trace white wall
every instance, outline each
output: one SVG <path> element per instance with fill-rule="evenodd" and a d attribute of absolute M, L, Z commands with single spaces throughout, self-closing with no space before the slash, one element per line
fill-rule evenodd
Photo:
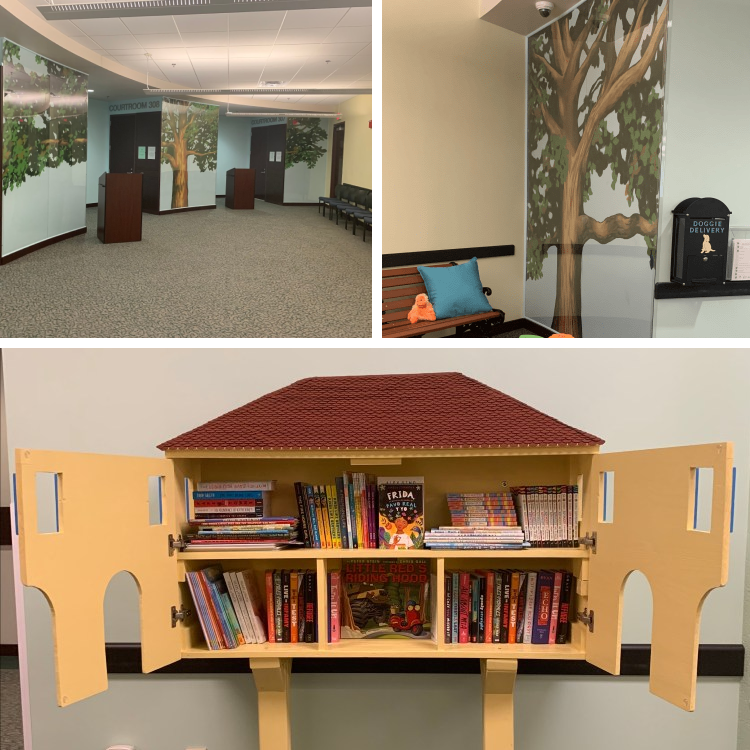
<path fill-rule="evenodd" d="M 703 643 L 739 643 L 741 638 L 750 470 L 750 401 L 746 398 L 750 356 L 747 350 L 662 350 L 580 349 L 576 351 L 516 348 L 499 350 L 360 351 L 342 359 L 340 350 L 320 350 L 308 358 L 295 349 L 177 350 L 57 349 L 4 350 L 9 451 L 21 447 L 157 456 L 159 442 L 292 381 L 314 375 L 459 370 L 565 421 L 607 439 L 606 451 L 733 440 L 738 471 L 735 531 L 731 540 L 729 585 L 707 597 L 700 636 Z M 24 595 L 34 750 L 56 750 L 59 746 L 99 750 L 114 742 L 131 742 L 141 750 L 182 750 L 193 745 L 219 750 L 245 750 L 256 746 L 255 692 L 249 676 L 147 677 L 112 676 L 109 692 L 62 710 L 55 705 L 50 613 L 42 594 L 29 588 Z M 591 735 L 592 746 L 620 750 L 680 747 L 685 750 L 736 750 L 739 680 L 700 679 L 696 712 L 688 715 L 648 695 L 646 679 L 519 677 L 517 690 L 518 750 L 532 750 L 553 744 L 561 750 L 578 750 L 583 732 Z M 382 718 L 384 707 L 410 705 L 415 719 L 398 723 L 399 744 L 436 749 L 481 746 L 479 676 L 332 675 L 293 676 L 293 733 L 297 750 L 349 750 L 354 744 L 362 750 L 381 748 L 393 726 Z M 135 585 L 125 575 L 111 583 L 105 606 L 108 640 L 137 641 Z M 650 595 L 637 579 L 627 583 L 623 642 L 649 641 Z M 721 388 L 697 388 L 698 384 L 713 383 L 720 372 Z"/>
<path fill-rule="evenodd" d="M 250 154 L 251 124 L 249 118 L 237 117 L 230 117 L 220 114 L 219 121 L 216 182 L 216 195 L 226 195 L 226 173 L 229 169 L 238 168 L 250 168 Z"/>
<path fill-rule="evenodd" d="M 2 547 L 0 551 L 0 644 L 17 644 L 17 633 L 15 617 L 15 598 L 13 574 L 12 552 L 10 548 Z M 2 366 L 2 352 L 0 348 L 0 444 L 3 448 L 0 452 L 0 507 L 9 507 L 11 503 L 11 488 L 9 464 L 9 457 L 5 448 L 7 443 Z"/>
<path fill-rule="evenodd" d="M 86 203 L 98 203 L 98 181 L 103 172 L 109 171 L 109 117 L 108 102 L 89 98 L 88 109 L 88 134 Z"/>
<path fill-rule="evenodd" d="M 747 93 L 750 52 L 748 33 L 750 26 L 750 2 L 746 0 L 712 0 L 708 18 L 706 0 L 671 0 L 671 27 L 668 32 L 667 83 L 665 118 L 666 142 L 663 191 L 660 214 L 657 268 L 657 282 L 668 282 L 670 274 L 672 211 L 682 200 L 692 197 L 716 197 L 733 211 L 729 225 L 750 227 L 750 141 L 747 136 L 750 119 L 750 97 Z M 654 337 L 750 337 L 750 296 L 730 299 L 655 300 Z"/>
<path fill-rule="evenodd" d="M 507 320 L 523 317 L 524 265 L 525 85 L 525 38 L 480 19 L 478 0 L 412 0 L 408 3 L 386 2 L 383 8 L 383 197 L 383 254 L 514 244 L 515 256 L 479 260 L 479 270 L 483 285 L 492 288 L 491 305 L 506 312 Z"/>

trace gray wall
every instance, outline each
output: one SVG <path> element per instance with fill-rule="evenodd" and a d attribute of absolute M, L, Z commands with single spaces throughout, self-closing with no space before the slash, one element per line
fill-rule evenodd
<path fill-rule="evenodd" d="M 723 201 L 732 211 L 730 226 L 750 227 L 750 142 L 747 135 L 750 118 L 750 99 L 748 95 L 750 2 L 746 0 L 713 0 L 708 6 L 704 0 L 671 0 L 671 27 L 668 33 L 667 79 L 665 121 L 665 151 L 656 281 L 669 281 L 671 251 L 672 211 L 679 202 L 690 197 L 714 197 Z M 750 337 L 750 296 L 737 298 L 655 301 L 654 337 Z"/>
<path fill-rule="evenodd" d="M 213 350 L 5 350 L 9 446 L 156 456 L 156 443 L 292 381 L 310 375 L 460 370 L 563 420 L 607 439 L 606 451 L 733 440 L 739 477 L 736 523 L 731 545 L 729 585 L 707 597 L 700 634 L 703 643 L 739 643 L 742 635 L 750 449 L 750 404 L 745 394 L 750 351 L 622 350 L 543 351 L 538 349 L 444 352 L 436 350 L 385 352 L 360 349 L 355 357 L 342 358 L 340 350 L 316 350 L 313 356 L 287 349 Z M 217 750 L 245 750 L 256 746 L 255 691 L 250 676 L 165 677 L 161 676 L 112 677 L 109 692 L 62 710 L 55 705 L 50 611 L 41 593 L 29 588 L 24 592 L 33 750 L 55 750 L 60 746 L 99 750 L 114 742 L 131 742 L 141 750 L 182 750 L 195 745 Z M 696 713 L 687 714 L 648 695 L 646 679 L 519 678 L 517 696 L 518 750 L 530 750 L 554 743 L 561 750 L 577 750 L 585 732 L 595 745 L 617 750 L 681 746 L 685 750 L 736 750 L 739 680 L 700 679 Z M 293 677 L 293 730 L 297 750 L 381 748 L 391 732 L 397 732 L 399 743 L 441 749 L 480 746 L 480 684 L 478 676 L 302 675 Z M 108 641 L 138 639 L 136 584 L 124 573 L 111 582 L 105 604 Z M 642 577 L 633 576 L 625 589 L 624 642 L 647 642 L 650 632 L 651 596 Z M 699 385 L 713 381 L 721 372 L 722 388 L 706 391 Z M 393 707 L 412 705 L 414 716 L 407 721 Z M 560 732 L 561 726 L 579 729 Z"/>

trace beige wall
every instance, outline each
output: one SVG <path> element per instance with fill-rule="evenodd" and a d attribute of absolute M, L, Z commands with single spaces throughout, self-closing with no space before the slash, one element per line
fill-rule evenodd
<path fill-rule="evenodd" d="M 17 636 L 12 551 L 10 547 L 2 547 L 0 551 L 0 644 L 17 644 Z M 0 349 L 0 506 L 11 506 L 11 485 L 7 445 L 6 414 L 4 398 L 2 351 Z"/>
<path fill-rule="evenodd" d="M 492 306 L 505 310 L 508 320 L 523 316 L 524 257 L 525 63 L 524 38 L 479 19 L 478 0 L 385 0 L 383 12 L 383 253 L 390 253 L 515 244 L 515 256 L 478 261 L 483 284 L 493 289 Z"/>
<path fill-rule="evenodd" d="M 342 181 L 359 187 L 372 188 L 372 131 L 368 124 L 372 119 L 372 95 L 359 95 L 340 104 L 341 121 L 346 123 L 345 129 L 343 171 Z M 325 194 L 329 192 L 331 176 L 331 158 L 328 162 L 325 187 Z M 333 127 L 331 127 L 328 144 L 329 156 L 332 150 Z"/>

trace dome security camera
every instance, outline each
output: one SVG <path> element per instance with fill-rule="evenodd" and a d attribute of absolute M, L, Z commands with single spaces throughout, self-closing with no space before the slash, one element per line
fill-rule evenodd
<path fill-rule="evenodd" d="M 554 8 L 554 3 L 550 2 L 547 0 L 540 0 L 534 4 L 539 13 L 542 18 L 548 18 Z"/>

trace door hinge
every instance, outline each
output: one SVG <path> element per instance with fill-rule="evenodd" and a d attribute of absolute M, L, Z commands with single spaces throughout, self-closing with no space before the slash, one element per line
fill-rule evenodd
<path fill-rule="evenodd" d="M 171 614 L 172 628 L 176 627 L 178 621 L 182 622 L 188 617 L 192 614 L 191 610 L 182 608 L 182 605 L 179 610 L 175 606 L 171 606 Z"/>
<path fill-rule="evenodd" d="M 175 550 L 182 551 L 186 548 L 186 543 L 180 534 L 176 540 L 173 535 L 169 534 L 168 538 L 169 546 L 169 555 L 173 556 Z"/>
<path fill-rule="evenodd" d="M 589 631 L 593 633 L 594 631 L 594 614 L 593 610 L 589 611 L 586 607 L 583 612 L 577 612 L 577 620 L 588 626 Z"/>
<path fill-rule="evenodd" d="M 593 554 L 596 554 L 597 536 L 597 532 L 592 532 L 591 534 L 587 534 L 581 538 L 580 537 L 579 543 L 582 545 L 591 549 Z"/>

